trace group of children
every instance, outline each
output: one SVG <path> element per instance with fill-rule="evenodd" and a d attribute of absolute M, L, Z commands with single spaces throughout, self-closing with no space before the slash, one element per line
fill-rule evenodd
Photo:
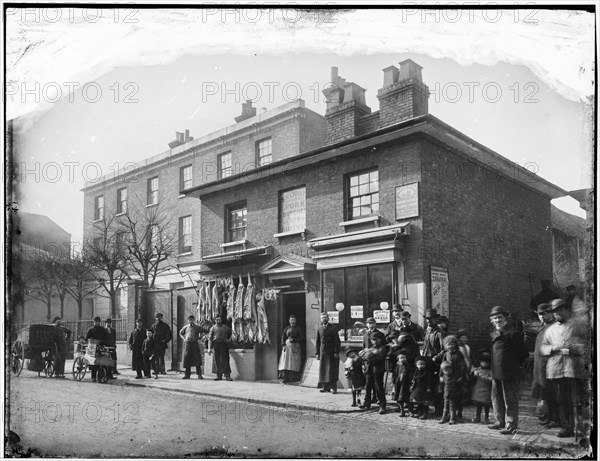
<path fill-rule="evenodd" d="M 401 417 L 410 416 L 424 420 L 429 416 L 429 405 L 433 404 L 437 394 L 443 396 L 443 414 L 439 423 L 457 424 L 462 418 L 462 409 L 464 404 L 471 401 L 476 405 L 476 415 L 471 421 L 475 423 L 481 422 L 481 414 L 483 409 L 485 424 L 489 423 L 489 413 L 491 405 L 491 389 L 492 385 L 491 366 L 491 356 L 488 350 L 480 350 L 478 356 L 479 366 L 473 368 L 466 332 L 460 330 L 457 336 L 450 335 L 444 338 L 444 351 L 439 369 L 431 358 L 420 355 L 415 357 L 412 347 L 403 347 L 407 342 L 404 334 L 391 336 L 388 345 L 388 363 L 393 364 L 393 371 L 390 366 L 394 388 L 393 395 Z M 345 350 L 347 358 L 345 365 L 346 375 L 352 394 L 352 406 L 360 405 L 361 393 L 365 385 L 364 364 L 357 350 L 348 345 Z"/>

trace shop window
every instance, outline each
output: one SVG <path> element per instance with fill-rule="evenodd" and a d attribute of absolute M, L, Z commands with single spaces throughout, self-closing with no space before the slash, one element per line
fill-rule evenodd
<path fill-rule="evenodd" d="M 179 218 L 179 253 L 188 253 L 192 251 L 192 216 L 186 216 Z"/>
<path fill-rule="evenodd" d="M 306 187 L 300 187 L 290 190 L 280 192 L 279 201 L 279 232 L 294 232 L 292 231 L 304 232 L 306 228 Z"/>
<path fill-rule="evenodd" d="M 265 165 L 272 163 L 272 138 L 268 138 L 257 142 L 256 146 L 257 156 L 257 163 L 259 167 Z"/>
<path fill-rule="evenodd" d="M 158 203 L 158 177 L 154 177 L 147 180 L 147 205 L 153 205 Z"/>
<path fill-rule="evenodd" d="M 347 215 L 349 220 L 356 219 L 363 217 L 371 216 L 379 214 L 379 187 L 378 170 L 374 169 L 356 174 L 350 175 L 347 180 L 347 195 L 348 199 L 347 206 Z"/>
<path fill-rule="evenodd" d="M 232 156 L 231 152 L 228 152 L 218 155 L 217 159 L 218 167 L 218 179 L 223 179 L 228 177 L 232 175 Z"/>
<path fill-rule="evenodd" d="M 237 204 L 228 206 L 227 209 L 227 242 L 233 242 L 247 239 L 246 238 L 247 222 L 247 206 L 245 201 Z"/>
<path fill-rule="evenodd" d="M 96 221 L 103 220 L 104 218 L 104 196 L 97 196 L 99 197 L 95 197 L 94 208 L 94 220 Z"/>
<path fill-rule="evenodd" d="M 181 167 L 180 170 L 180 180 L 179 189 L 180 191 L 188 189 L 192 187 L 192 165 L 186 165 L 188 166 Z"/>
<path fill-rule="evenodd" d="M 359 336 L 359 329 L 354 327 L 357 321 L 364 325 L 366 318 L 374 316 L 375 311 L 380 310 L 380 303 L 386 301 L 390 307 L 393 299 L 393 290 L 394 280 L 392 263 L 334 269 L 323 271 L 323 303 L 324 311 L 331 312 L 337 312 L 336 305 L 340 303 L 344 305 L 344 309 L 337 314 L 339 318 L 338 329 L 344 331 L 344 338 L 349 341 L 352 336 Z M 377 328 L 385 328 L 390 320 L 377 323 Z"/>
<path fill-rule="evenodd" d="M 127 212 L 127 188 L 122 188 L 117 190 L 117 212 L 118 214 L 122 214 Z"/>

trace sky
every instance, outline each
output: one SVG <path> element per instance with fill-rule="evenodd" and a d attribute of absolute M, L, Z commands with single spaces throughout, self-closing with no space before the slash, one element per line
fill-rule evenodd
<path fill-rule="evenodd" d="M 302 97 L 307 107 L 322 115 L 326 111 L 322 90 L 330 79 L 331 66 L 337 66 L 342 77 L 366 89 L 367 106 L 378 110 L 377 91 L 383 84 L 383 69 L 410 58 L 422 66 L 423 81 L 430 87 L 429 112 L 484 145 L 568 191 L 592 185 L 592 139 L 594 124 L 590 102 L 594 91 L 593 70 L 594 17 L 587 12 L 546 10 L 445 10 L 442 14 L 424 10 L 369 10 L 314 13 L 298 19 L 293 10 L 249 10 L 224 14 L 219 10 L 103 10 L 99 19 L 91 11 L 43 9 L 28 16 L 16 9 L 7 16 L 7 115 L 14 120 L 13 143 L 19 183 L 18 207 L 23 211 L 47 215 L 71 234 L 73 242 L 81 242 L 83 225 L 83 184 L 167 150 L 177 131 L 188 129 L 195 138 L 234 124 L 244 99 L 252 99 L 259 112 Z M 552 201 L 560 208 L 584 217 L 584 213 L 571 198 Z"/>

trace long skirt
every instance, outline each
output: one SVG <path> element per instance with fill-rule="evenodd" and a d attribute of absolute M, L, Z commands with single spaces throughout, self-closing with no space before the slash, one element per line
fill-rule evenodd
<path fill-rule="evenodd" d="M 218 375 L 226 374 L 227 375 L 231 373 L 229 352 L 229 347 L 228 343 L 224 342 L 215 342 L 212 344 L 213 350 L 212 372 Z"/>
<path fill-rule="evenodd" d="M 301 359 L 301 345 L 298 343 L 287 343 L 286 346 L 281 355 L 278 368 L 278 377 L 290 381 L 296 381 L 300 379 Z"/>

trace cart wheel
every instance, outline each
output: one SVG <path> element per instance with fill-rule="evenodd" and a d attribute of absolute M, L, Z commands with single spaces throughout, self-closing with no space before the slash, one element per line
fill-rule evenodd
<path fill-rule="evenodd" d="M 86 361 L 81 357 L 76 357 L 76 358 L 73 364 L 73 369 L 72 371 L 74 379 L 81 381 L 85 376 L 87 371 L 88 366 Z"/>
<path fill-rule="evenodd" d="M 23 367 L 25 359 L 24 354 L 24 349 L 23 344 L 21 340 L 17 340 L 13 345 L 11 351 L 11 370 L 17 377 L 21 374 Z"/>
<path fill-rule="evenodd" d="M 108 380 L 108 371 L 106 367 L 104 366 L 99 366 L 98 371 L 98 382 L 102 383 L 106 383 Z"/>

